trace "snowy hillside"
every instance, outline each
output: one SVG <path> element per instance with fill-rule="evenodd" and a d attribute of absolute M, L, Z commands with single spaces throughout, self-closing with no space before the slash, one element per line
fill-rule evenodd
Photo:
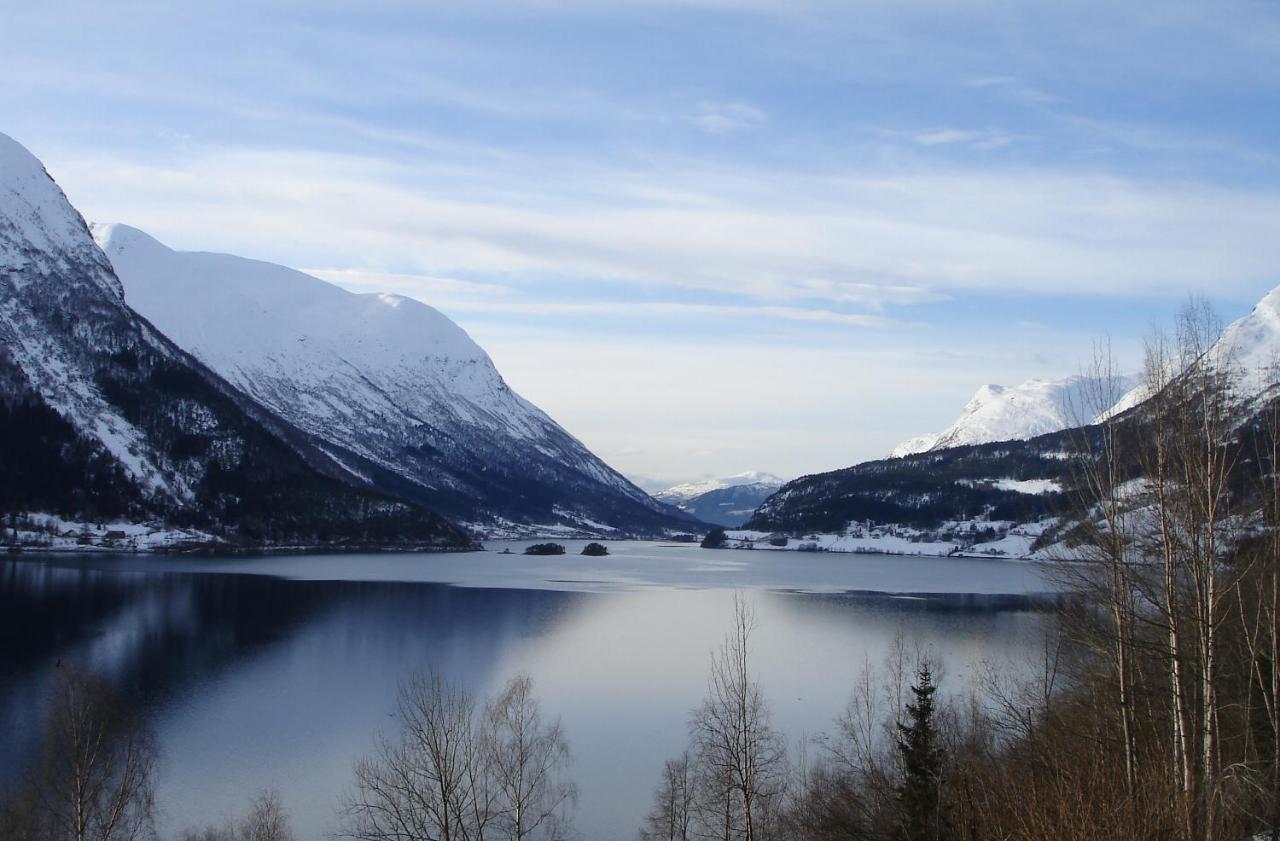
<path fill-rule="evenodd" d="M 1255 397 L 1278 380 L 1277 369 L 1280 365 L 1280 287 L 1277 287 L 1262 298 L 1249 313 L 1227 326 L 1209 352 L 1209 356 L 1219 363 L 1233 366 L 1241 372 L 1243 378 L 1239 384 L 1241 395 L 1247 399 Z"/>
<path fill-rule="evenodd" d="M 6 293 L 0 307 L 0 337 L 6 362 L 18 369 L 27 386 L 62 416 L 72 419 L 79 432 L 105 448 L 141 487 L 176 504 L 188 500 L 192 492 L 186 481 L 146 447 L 143 433 L 101 393 L 90 366 L 85 364 L 86 350 L 79 342 L 67 341 L 64 333 L 47 329 L 46 322 L 59 312 L 85 305 L 103 310 L 108 318 L 121 315 L 111 310 L 123 309 L 122 292 L 109 263 L 90 237 L 84 222 L 34 156 L 9 137 L 0 134 L 0 273 Z"/>
<path fill-rule="evenodd" d="M 1137 377 L 1118 377 L 1114 382 L 1103 384 L 1098 379 L 1078 375 L 1058 380 L 1031 379 L 1015 387 L 984 384 L 963 408 L 958 419 L 944 431 L 918 436 L 902 443 L 890 453 L 890 458 L 960 446 L 1010 440 L 1024 440 L 1091 422 L 1097 416 L 1107 414 L 1114 402 L 1136 385 Z M 1104 401 L 1097 400 L 1098 394 L 1109 394 Z"/>
<path fill-rule="evenodd" d="M 1246 402 L 1252 401 L 1271 391 L 1280 379 L 1280 286 L 1262 298 L 1249 313 L 1228 325 L 1205 355 L 1216 365 L 1232 369 L 1238 374 L 1235 384 L 1237 397 Z M 1152 395 L 1148 384 L 1139 382 L 1105 415 L 1118 415 L 1141 404 Z M 1170 367 L 1177 369 L 1186 361 L 1175 363 Z M 1171 370 L 1166 373 L 1171 377 L 1180 371 Z"/>
<path fill-rule="evenodd" d="M 785 484 L 783 479 L 770 473 L 758 471 L 748 471 L 727 477 L 702 480 L 675 485 L 655 493 L 654 497 L 668 503 L 675 504 L 682 503 L 707 493 L 731 487 L 747 485 L 766 485 L 775 489 Z"/>
<path fill-rule="evenodd" d="M 301 433 L 268 414 L 165 338 L 126 305 L 121 284 L 84 222 L 35 157 L 10 138 L 0 134 L 0 477 L 0 512 L 31 524 L 40 512 L 82 520 L 161 521 L 174 516 L 219 538 L 244 543 L 326 544 L 351 539 L 381 539 L 389 544 L 468 543 L 466 537 L 434 514 L 341 481 L 334 458 L 309 445 Z"/>
<path fill-rule="evenodd" d="M 544 413 L 509 389 L 485 352 L 442 313 L 415 300 L 390 294 L 356 294 L 287 267 L 223 254 L 173 251 L 137 229 L 115 224 L 95 226 L 94 233 L 124 285 L 126 301 L 168 337 L 273 412 L 327 443 L 348 450 L 396 475 L 398 487 L 388 488 L 493 533 L 652 531 L 684 525 L 679 514 L 656 502 L 598 459 Z"/>

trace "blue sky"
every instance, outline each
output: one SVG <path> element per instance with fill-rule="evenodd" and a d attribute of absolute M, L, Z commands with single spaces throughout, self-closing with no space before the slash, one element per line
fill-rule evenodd
<path fill-rule="evenodd" d="M 1230 320 L 1280 282 L 1280 9 L 1275 3 L 1074 3 L 773 0 L 527 0 L 509 3 L 53 3 L 0 10 L 1 129 L 33 149 L 90 219 L 133 223 L 175 247 L 227 251 L 304 268 L 353 289 L 400 291 L 440 307 L 486 347 L 510 382 L 624 472 L 672 481 L 757 468 L 793 476 L 881 455 L 900 439 L 946 425 L 979 384 L 1072 374 L 1104 333 L 1127 366 L 1137 367 L 1142 335 L 1192 293 L 1206 294 Z"/>

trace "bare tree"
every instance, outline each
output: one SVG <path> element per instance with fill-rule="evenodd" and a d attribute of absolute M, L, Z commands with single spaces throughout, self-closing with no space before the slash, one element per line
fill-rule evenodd
<path fill-rule="evenodd" d="M 222 827 L 212 827 L 202 830 L 188 830 L 181 836 L 183 841 L 294 841 L 295 836 L 277 790 L 269 787 L 254 798 L 247 813 L 238 820 L 231 821 Z"/>
<path fill-rule="evenodd" d="M 236 841 L 294 841 L 295 836 L 290 825 L 288 814 L 284 808 L 277 790 L 271 788 L 260 793 L 254 800 L 247 815 L 240 821 Z"/>
<path fill-rule="evenodd" d="M 724 797 L 740 812 L 742 838 L 748 841 L 761 837 L 768 800 L 779 793 L 786 777 L 786 745 L 771 725 L 768 707 L 759 684 L 752 675 L 750 667 L 750 638 L 756 626 L 755 613 L 740 593 L 735 593 L 733 627 L 718 651 L 713 652 L 707 698 L 691 719 L 691 731 L 698 761 L 707 779 L 722 784 Z M 726 829 L 731 832 L 731 822 L 726 815 Z"/>
<path fill-rule="evenodd" d="M 452 691 L 437 673 L 411 675 L 400 687 L 397 710 L 401 728 L 398 740 L 380 737 L 373 755 L 356 762 L 354 789 L 346 795 L 340 811 L 344 819 L 343 837 L 370 841 L 389 839 L 438 839 L 442 841 L 470 841 L 482 838 L 493 816 L 484 751 L 485 733 L 479 728 L 473 700 L 464 691 Z"/>
<path fill-rule="evenodd" d="M 653 806 L 640 833 L 640 841 L 690 841 L 693 837 L 696 799 L 698 784 L 695 766 L 686 750 L 680 756 L 665 763 L 662 778 L 655 794 Z"/>
<path fill-rule="evenodd" d="M 1263 758 L 1269 765 L 1268 794 L 1261 817 L 1272 826 L 1271 838 L 1280 838 L 1280 473 L 1280 400 L 1276 396 L 1280 379 L 1280 362 L 1273 360 L 1263 374 L 1268 402 L 1258 416 L 1255 459 L 1258 471 L 1256 477 L 1264 537 L 1254 549 L 1250 565 L 1252 574 L 1236 581 L 1237 603 L 1248 662 L 1247 667 L 1266 721 L 1271 751 Z"/>
<path fill-rule="evenodd" d="M 374 753 L 355 764 L 355 783 L 341 804 L 342 837 L 370 841 L 477 841 L 485 839 L 563 839 L 570 830 L 569 811 L 576 802 L 576 787 L 564 776 L 571 759 L 560 721 L 544 722 L 528 676 L 512 678 L 497 697 L 480 712 L 469 694 L 451 689 L 438 674 L 413 675 L 400 686 L 398 708 L 401 730 L 398 739 L 379 738 Z"/>
<path fill-rule="evenodd" d="M 64 841 L 137 841 L 154 835 L 155 798 L 153 778 L 158 754 L 151 731 L 139 714 L 123 705 L 105 680 L 64 666 L 56 677 L 42 765 L 32 779 L 33 837 Z"/>
<path fill-rule="evenodd" d="M 530 838 L 561 839 L 569 829 L 568 811 L 576 804 L 577 790 L 563 775 L 572 761 L 560 720 L 544 722 L 528 676 L 522 675 L 511 680 L 497 698 L 487 707 L 485 715 L 486 743 L 485 754 L 493 785 L 495 822 L 503 837 L 518 841 Z"/>
<path fill-rule="evenodd" d="M 1131 797 L 1136 791 L 1137 764 L 1134 656 L 1137 586 L 1134 580 L 1134 517 L 1129 496 L 1134 473 L 1131 455 L 1125 453 L 1122 420 L 1113 410 L 1124 395 L 1123 381 L 1117 372 L 1109 341 L 1095 345 L 1093 358 L 1083 377 L 1079 406 L 1068 407 L 1068 414 L 1074 414 L 1075 425 L 1071 437 L 1080 457 L 1072 459 L 1080 489 L 1076 517 L 1084 537 L 1059 570 L 1059 575 L 1084 589 L 1107 610 L 1111 626 L 1103 650 L 1113 666 L 1116 710 L 1120 731 L 1126 790 Z"/>

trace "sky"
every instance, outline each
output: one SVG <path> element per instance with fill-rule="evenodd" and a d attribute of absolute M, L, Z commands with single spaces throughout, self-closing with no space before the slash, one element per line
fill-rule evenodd
<path fill-rule="evenodd" d="M 1103 337 L 1126 368 L 1139 367 L 1142 339 L 1192 295 L 1206 295 L 1229 321 L 1280 282 L 1280 4 L 1272 2 L 1000 2 L 996 0 L 514 0 L 510 2 L 41 2 L 0 1 L 0 129 L 33 150 L 89 220 L 134 224 L 175 248 L 229 252 L 297 267 L 356 291 L 394 291 L 430 303 L 458 322 L 490 353 L 506 380 L 617 468 L 651 486 L 754 469 L 794 477 L 881 456 L 902 439 L 947 426 L 979 385 L 1076 374 Z"/>

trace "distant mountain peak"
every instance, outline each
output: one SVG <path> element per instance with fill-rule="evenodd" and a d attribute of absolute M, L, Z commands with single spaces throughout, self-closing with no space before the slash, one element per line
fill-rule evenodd
<path fill-rule="evenodd" d="M 89 280 L 113 298 L 122 299 L 123 291 L 109 264 L 88 235 L 86 223 L 36 157 L 22 145 L 7 135 L 0 133 L 0 229 L 0 267 L 14 272 L 13 283 L 23 283 L 34 274 L 47 275 L 73 264 L 90 266 L 94 269 L 87 274 Z"/>
<path fill-rule="evenodd" d="M 959 446 L 1007 440 L 1023 440 L 1090 422 L 1114 410 L 1110 404 L 1099 414 L 1097 394 L 1115 391 L 1105 402 L 1120 398 L 1137 384 L 1137 376 L 1123 376 L 1108 384 L 1081 374 L 1055 380 L 1034 378 L 1012 387 L 995 384 L 983 385 L 965 405 L 956 421 L 944 431 L 917 436 L 896 446 L 889 457 L 895 458 L 917 453 Z"/>
<path fill-rule="evenodd" d="M 710 492 L 732 487 L 751 485 L 762 485 L 774 488 L 780 487 L 785 483 L 784 479 L 771 473 L 760 471 L 745 471 L 740 473 L 718 478 L 709 478 L 678 484 L 656 492 L 654 497 L 670 504 L 678 504 Z"/>

